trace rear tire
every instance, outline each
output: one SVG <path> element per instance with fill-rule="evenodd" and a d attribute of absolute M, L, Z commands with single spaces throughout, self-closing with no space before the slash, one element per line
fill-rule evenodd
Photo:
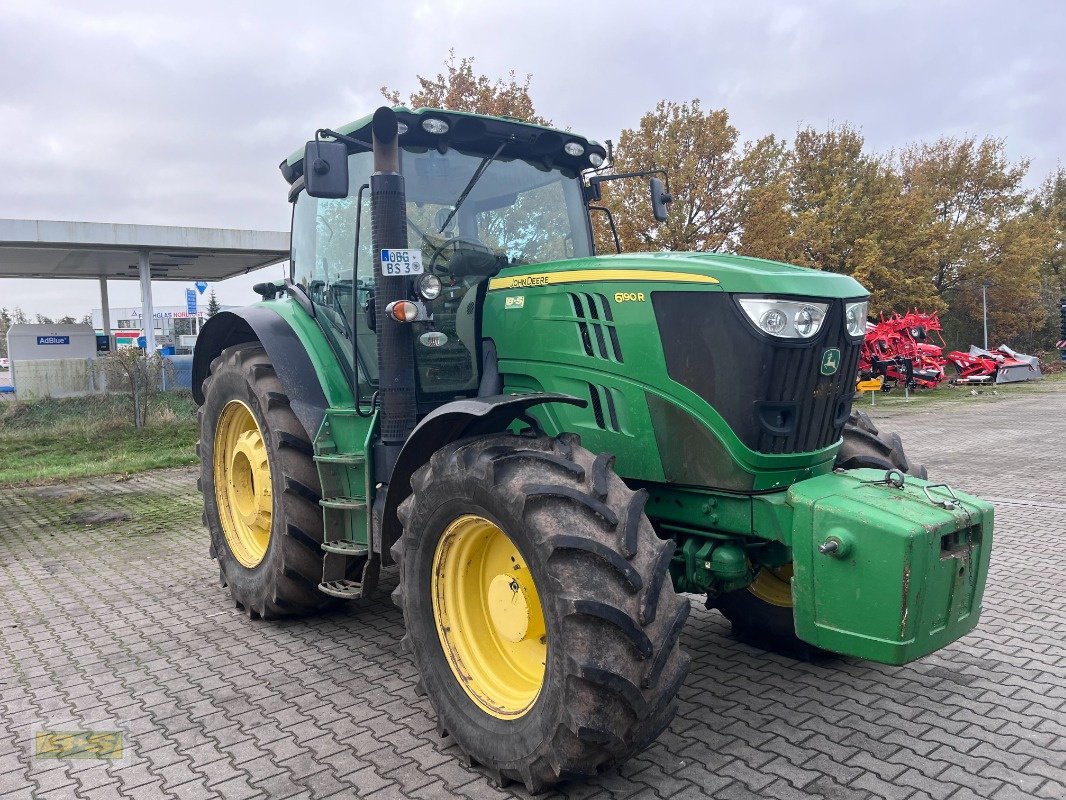
<path fill-rule="evenodd" d="M 319 504 L 320 486 L 310 438 L 290 408 L 288 396 L 264 348 L 257 341 L 228 347 L 212 362 L 210 374 L 203 384 L 204 402 L 199 410 L 200 438 L 197 447 L 202 469 L 198 484 L 204 499 L 203 521 L 211 536 L 211 555 L 219 560 L 221 585 L 228 586 L 233 601 L 250 616 L 267 619 L 312 612 L 333 604 L 335 600 L 316 589 L 322 574 L 323 521 Z M 264 546 L 243 546 L 238 534 L 234 533 L 235 504 L 227 500 L 223 480 L 239 483 L 240 479 L 230 467 L 230 438 L 219 434 L 220 420 L 225 430 L 227 409 L 250 412 L 268 463 L 269 475 L 260 472 L 247 482 L 248 490 L 262 505 L 262 528 L 270 530 Z M 228 535 L 222 516 L 226 515 L 230 526 Z"/>
<path fill-rule="evenodd" d="M 460 441 L 443 447 L 411 478 L 413 493 L 398 509 L 405 531 L 391 552 L 400 569 L 400 583 L 392 598 L 403 611 L 407 632 L 402 641 L 420 671 L 419 685 L 436 710 L 440 733 L 450 733 L 470 764 L 481 763 L 498 785 L 515 779 L 536 793 L 565 778 L 599 774 L 643 748 L 668 726 L 676 710 L 675 696 L 687 672 L 688 657 L 680 651 L 679 637 L 688 613 L 688 602 L 675 596 L 668 570 L 675 543 L 658 539 L 642 510 L 647 493 L 630 491 L 612 470 L 612 455 L 592 456 L 571 434 L 552 439 L 501 434 Z M 543 670 L 521 705 L 492 704 L 491 683 L 478 681 L 479 664 L 464 672 L 454 666 L 466 652 L 455 645 L 465 634 L 440 620 L 442 559 L 456 526 L 472 518 L 491 522 L 514 546 L 542 611 Z M 482 572 L 478 586 L 464 587 L 470 607 L 492 606 L 492 588 L 499 577 Z M 516 670 L 514 685 L 523 685 Z"/>
<path fill-rule="evenodd" d="M 802 659 L 809 659 L 827 653 L 802 641 L 795 633 L 790 590 L 791 562 L 777 570 L 760 569 L 749 587 L 724 594 L 709 603 L 709 607 L 716 607 L 730 621 L 734 634 L 743 641 L 763 649 Z M 853 411 L 843 431 L 843 441 L 835 462 L 835 468 L 849 469 L 870 468 L 886 470 L 895 469 L 921 479 L 928 478 L 925 466 L 908 461 L 899 434 L 880 432 L 865 412 Z"/>

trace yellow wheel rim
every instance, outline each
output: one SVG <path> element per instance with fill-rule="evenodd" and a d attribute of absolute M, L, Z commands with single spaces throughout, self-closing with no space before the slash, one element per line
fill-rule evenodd
<path fill-rule="evenodd" d="M 761 567 L 753 583 L 749 585 L 747 590 L 763 601 L 776 606 L 786 608 L 792 608 L 791 581 L 793 574 L 793 565 L 790 563 L 778 568 Z"/>
<path fill-rule="evenodd" d="M 214 441 L 213 468 L 216 504 L 226 541 L 234 557 L 245 567 L 254 568 L 264 559 L 269 542 L 272 518 L 272 499 L 271 476 L 266 444 L 254 415 L 246 404 L 234 399 L 224 407 L 217 424 Z"/>
<path fill-rule="evenodd" d="M 502 720 L 522 717 L 534 703 L 543 685 L 547 651 L 545 620 L 534 580 L 523 557 L 509 537 L 497 525 L 478 515 L 465 515 L 454 520 L 445 531 L 435 551 L 431 587 L 434 618 L 442 648 L 455 677 L 471 700 L 487 713 Z"/>

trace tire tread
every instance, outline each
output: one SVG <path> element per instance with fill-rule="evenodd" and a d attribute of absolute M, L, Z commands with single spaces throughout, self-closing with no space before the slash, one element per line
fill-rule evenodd
<path fill-rule="evenodd" d="M 414 629 L 407 592 L 425 590 L 409 583 L 406 570 L 413 551 L 419 547 L 419 528 L 433 511 L 427 498 L 437 492 L 454 498 L 457 484 L 493 492 L 524 521 L 536 543 L 533 558 L 541 563 L 553 588 L 562 641 L 565 700 L 559 706 L 566 711 L 554 731 L 526 760 L 495 762 L 479 750 L 477 736 L 440 717 L 443 706 L 434 698 L 433 680 L 424 682 L 442 729 L 448 729 L 471 763 L 478 763 L 495 780 L 518 780 L 534 794 L 567 777 L 599 774 L 646 746 L 674 716 L 674 697 L 687 672 L 688 658 L 681 653 L 678 637 L 688 613 L 688 601 L 675 596 L 668 574 L 674 543 L 658 539 L 643 512 L 647 491 L 632 491 L 613 473 L 613 455 L 588 453 L 572 433 L 550 438 L 495 434 L 451 443 L 437 451 L 411 479 L 413 493 L 400 504 L 398 514 L 405 531 L 391 552 L 402 573 L 393 600 L 404 611 L 408 632 Z M 420 636 L 405 635 L 420 670 L 428 663 Z"/>
<path fill-rule="evenodd" d="M 258 399 L 264 425 L 263 436 L 272 446 L 272 470 L 280 471 L 283 489 L 281 501 L 275 509 L 282 519 L 274 521 L 271 536 L 280 538 L 270 546 L 267 555 L 270 577 L 265 581 L 250 581 L 238 574 L 227 574 L 227 564 L 218 554 L 227 547 L 217 514 L 208 514 L 208 492 L 214 492 L 213 459 L 202 458 L 199 488 L 205 496 L 204 523 L 211 532 L 211 556 L 219 561 L 220 583 L 229 590 L 234 602 L 253 618 L 269 619 L 310 613 L 334 605 L 338 600 L 317 590 L 321 578 L 322 554 L 319 545 L 323 537 L 322 513 L 318 505 L 320 489 L 311 440 L 291 409 L 288 395 L 262 345 L 258 342 L 245 342 L 227 348 L 212 361 L 210 374 L 203 383 L 204 398 L 209 397 L 220 373 L 236 371 L 247 382 Z M 199 452 L 204 450 L 203 442 L 212 442 L 216 420 L 209 420 L 204 411 L 206 403 L 198 411 L 200 430 Z M 234 564 L 229 571 L 244 569 Z"/>

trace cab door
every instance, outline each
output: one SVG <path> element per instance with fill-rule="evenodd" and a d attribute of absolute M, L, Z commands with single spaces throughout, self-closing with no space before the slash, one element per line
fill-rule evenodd
<path fill-rule="evenodd" d="M 314 198 L 301 191 L 296 201 L 293 214 L 291 264 L 293 282 L 300 286 L 313 304 L 316 318 L 348 376 L 362 409 L 368 412 L 378 379 L 377 344 L 376 334 L 369 324 L 372 313 L 373 270 L 370 195 L 367 185 L 372 167 L 371 153 L 354 153 L 349 158 L 350 189 L 348 197 L 337 199 Z"/>

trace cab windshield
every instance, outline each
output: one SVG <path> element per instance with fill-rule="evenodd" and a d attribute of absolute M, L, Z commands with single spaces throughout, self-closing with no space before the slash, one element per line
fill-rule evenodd
<path fill-rule="evenodd" d="M 506 150 L 486 163 L 491 154 L 409 148 L 401 150 L 401 170 L 405 177 L 409 248 L 421 248 L 425 270 L 442 278 L 441 296 L 426 304 L 431 319 L 413 323 L 419 393 L 426 401 L 476 392 L 479 377 L 478 366 L 477 301 L 487 279 L 505 266 L 524 265 L 593 255 L 580 176 L 575 172 L 509 157 Z M 349 156 L 350 188 L 346 199 L 320 199 L 300 193 L 295 206 L 292 233 L 292 280 L 301 286 L 313 302 L 335 349 L 346 356 L 366 398 L 377 384 L 376 334 L 369 324 L 374 283 L 370 191 L 366 186 L 373 168 L 370 152 Z M 471 187 L 471 179 L 483 164 L 481 174 Z"/>
<path fill-rule="evenodd" d="M 487 164 L 466 198 L 453 215 L 452 210 L 473 176 L 487 156 L 468 154 L 451 148 L 444 155 L 435 150 L 401 151 L 401 170 L 405 177 L 408 217 L 411 223 L 410 246 L 426 246 L 425 236 L 434 239 L 444 236 L 482 245 L 506 257 L 506 265 L 531 264 L 592 255 L 579 176 L 506 156 L 506 152 Z M 452 217 L 442 231 L 447 216 Z"/>

